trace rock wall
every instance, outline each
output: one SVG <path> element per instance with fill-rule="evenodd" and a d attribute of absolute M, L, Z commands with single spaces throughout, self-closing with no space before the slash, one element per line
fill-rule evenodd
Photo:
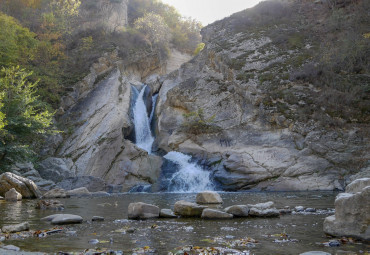
<path fill-rule="evenodd" d="M 268 77 L 281 75 L 274 67 L 287 65 L 302 52 L 291 50 L 281 51 L 263 31 L 259 32 L 255 29 L 251 32 L 247 29 L 235 31 L 231 28 L 240 22 L 239 17 L 231 17 L 215 23 L 203 29 L 202 34 L 206 47 L 197 57 L 185 64 L 177 71 L 162 79 L 156 112 L 158 121 L 156 142 L 163 151 L 176 150 L 194 155 L 209 167 L 213 174 L 214 178 L 223 189 L 230 190 L 252 189 L 259 190 L 343 190 L 354 174 L 369 176 L 369 138 L 365 125 L 349 125 L 344 128 L 332 128 L 324 126 L 318 121 L 311 119 L 302 120 L 288 116 L 279 111 L 280 107 L 285 107 L 294 115 L 301 108 L 301 104 L 307 105 L 306 110 L 312 106 L 308 105 L 306 99 L 321 94 L 312 85 L 298 82 L 293 82 L 286 78 L 276 85 L 268 81 Z M 282 102 L 273 102 L 278 106 L 272 109 L 265 101 L 271 86 L 279 86 L 283 88 L 289 88 L 288 92 L 302 100 L 290 103 Z M 189 120 L 183 115 L 193 113 L 202 110 L 203 120 L 207 123 L 196 130 L 189 131 Z"/>

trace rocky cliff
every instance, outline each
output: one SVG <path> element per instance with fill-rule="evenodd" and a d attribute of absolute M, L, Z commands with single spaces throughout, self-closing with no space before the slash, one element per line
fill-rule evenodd
<path fill-rule="evenodd" d="M 320 1 L 280 2 L 263 2 L 253 9 L 244 11 L 205 27 L 202 32 L 206 47 L 196 58 L 185 64 L 177 71 L 162 79 L 158 105 L 156 111 L 158 118 L 157 143 L 162 150 L 176 150 L 194 155 L 210 168 L 216 181 L 225 190 L 253 189 L 258 190 L 342 190 L 348 182 L 356 176 L 368 176 L 370 168 L 369 138 L 367 116 L 362 114 L 362 121 L 352 121 L 344 116 L 339 117 L 331 113 L 330 99 L 337 105 L 345 102 L 337 96 L 339 89 L 330 89 L 318 86 L 308 79 L 297 79 L 296 75 L 309 65 L 320 65 L 313 61 L 313 48 L 316 53 L 322 46 L 318 45 L 314 36 L 300 36 L 306 33 L 322 32 L 333 10 Z M 345 3 L 346 11 L 350 12 L 363 2 Z M 369 85 L 369 77 L 360 73 L 352 79 L 362 77 Z M 351 107 L 345 106 L 340 112 L 349 111 Z M 368 102 L 364 96 L 361 102 Z"/>

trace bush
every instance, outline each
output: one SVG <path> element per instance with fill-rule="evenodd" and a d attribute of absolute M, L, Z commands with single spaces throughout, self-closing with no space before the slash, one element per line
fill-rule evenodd
<path fill-rule="evenodd" d="M 221 131 L 221 128 L 216 125 L 215 124 L 215 115 L 214 115 L 209 118 L 205 118 L 204 114 L 203 109 L 198 109 L 197 111 L 182 115 L 185 117 L 186 121 L 182 124 L 181 128 L 185 133 L 196 135 L 210 133 L 216 133 Z"/>

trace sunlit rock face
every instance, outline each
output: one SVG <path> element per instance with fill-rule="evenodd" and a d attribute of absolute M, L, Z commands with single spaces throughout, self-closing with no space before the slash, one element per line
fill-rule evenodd
<path fill-rule="evenodd" d="M 165 151 L 175 150 L 195 156 L 212 171 L 212 176 L 224 190 L 243 190 L 247 189 L 262 190 L 343 190 L 355 174 L 364 173 L 363 177 L 369 174 L 369 135 L 364 125 L 349 125 L 345 127 L 335 127 L 324 124 L 314 116 L 320 114 L 327 117 L 327 112 L 319 113 L 313 99 L 320 97 L 322 93 L 309 83 L 290 80 L 289 73 L 297 67 L 295 60 L 310 50 L 309 41 L 299 49 L 282 49 L 273 34 L 265 32 L 268 27 L 256 27 L 241 14 L 237 14 L 205 27 L 202 31 L 203 40 L 206 44 L 205 49 L 196 57 L 176 71 L 161 79 L 161 84 L 156 111 L 157 119 L 156 144 Z M 276 6 L 274 19 L 288 15 L 284 6 Z M 202 119 L 194 117 L 201 109 Z M 293 29 L 296 23 L 291 22 L 291 27 L 282 29 Z M 284 95 L 284 100 L 277 96 Z M 186 117 L 191 112 L 193 117 Z M 195 118 L 198 122 L 191 123 Z"/>

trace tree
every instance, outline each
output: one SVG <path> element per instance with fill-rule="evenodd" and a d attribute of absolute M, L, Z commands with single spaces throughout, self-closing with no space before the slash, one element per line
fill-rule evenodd
<path fill-rule="evenodd" d="M 134 24 L 135 29 L 136 29 L 142 33 L 148 38 L 152 45 L 153 46 L 167 47 L 170 41 L 171 37 L 169 32 L 169 28 L 162 17 L 159 15 L 152 13 L 147 13 L 145 16 L 137 19 Z"/>
<path fill-rule="evenodd" d="M 0 75 L 0 93 L 1 97 L 0 106 L 0 164 L 3 168 L 17 161 L 26 160 L 34 153 L 34 149 L 37 148 L 44 134 L 54 132 L 50 129 L 53 114 L 49 111 L 44 103 L 36 95 L 37 82 L 31 84 L 27 79 L 31 74 L 18 67 L 12 67 L 6 68 L 2 67 Z"/>

